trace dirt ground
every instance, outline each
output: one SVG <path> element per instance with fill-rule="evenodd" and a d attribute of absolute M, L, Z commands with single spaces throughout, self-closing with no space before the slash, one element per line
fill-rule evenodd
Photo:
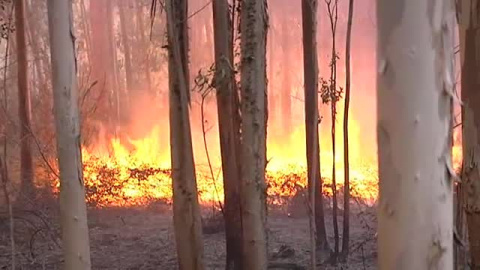
<path fill-rule="evenodd" d="M 145 208 L 123 208 L 89 209 L 89 219 L 91 250 L 93 269 L 131 270 L 142 269 L 177 269 L 171 207 L 164 205 L 158 205 Z M 42 211 L 21 212 L 15 215 L 15 229 L 17 269 L 61 269 L 62 263 L 58 223 L 52 214 L 45 214 L 53 209 Z M 270 269 L 309 269 L 309 233 L 307 216 L 290 215 L 285 211 L 270 211 L 268 222 Z M 318 269 L 376 269 L 376 242 L 375 238 L 376 224 L 373 208 L 363 209 L 357 207 L 351 217 L 351 231 L 350 254 L 348 262 L 334 266 L 328 263 L 319 263 Z M 211 212 L 204 210 L 204 228 L 205 260 L 207 269 L 224 269 L 225 251 L 223 226 L 220 218 L 212 218 Z M 11 269 L 11 253 L 9 227 L 9 220 L 5 214 L 0 212 L 0 269 Z M 327 226 L 331 248 L 333 248 L 333 232 L 330 212 L 327 208 Z"/>

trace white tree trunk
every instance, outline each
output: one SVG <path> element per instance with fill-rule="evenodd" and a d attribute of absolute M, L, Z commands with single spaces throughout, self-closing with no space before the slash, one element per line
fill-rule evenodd
<path fill-rule="evenodd" d="M 378 107 L 378 138 L 380 191 L 378 241 L 379 269 L 453 269 L 453 207 L 452 184 L 449 173 L 451 166 L 451 112 L 453 84 L 453 30 L 454 14 L 452 1 L 438 1 L 415 0 L 393 1 L 377 0 L 378 22 L 378 91 L 377 95 Z"/>
<path fill-rule="evenodd" d="M 64 256 L 65 262 L 64 269 L 73 270 L 83 270 L 91 268 L 88 230 L 80 144 L 80 126 L 78 104 L 78 98 L 76 78 L 76 62 L 75 58 L 71 0 L 48 0 L 48 10 L 52 73 L 57 144 L 57 150 L 60 172 L 60 209 Z"/>
<path fill-rule="evenodd" d="M 242 179 L 241 187 L 242 197 L 243 240 L 244 258 L 244 269 L 254 270 L 267 268 L 267 256 L 265 224 L 266 193 L 265 174 L 266 136 L 265 114 L 266 72 L 265 68 L 266 62 L 266 49 L 267 15 L 265 0 L 245 0 L 242 2 L 241 15 L 241 91 L 242 139 L 241 175 Z"/>

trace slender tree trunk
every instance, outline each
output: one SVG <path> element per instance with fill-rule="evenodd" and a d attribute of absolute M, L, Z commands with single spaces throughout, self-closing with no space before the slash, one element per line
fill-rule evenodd
<path fill-rule="evenodd" d="M 91 65 L 92 61 L 92 48 L 91 31 L 87 14 L 85 6 L 85 0 L 80 0 L 79 4 L 80 6 L 80 12 L 82 20 L 82 24 L 84 35 L 89 65 Z"/>
<path fill-rule="evenodd" d="M 333 209 L 332 214 L 333 218 L 334 240 L 334 253 L 331 261 L 336 264 L 339 253 L 339 241 L 338 216 L 337 217 L 338 209 L 337 193 L 336 172 L 336 117 L 337 111 L 338 93 L 336 81 L 337 79 L 337 61 L 336 38 L 338 15 L 338 0 L 334 0 L 333 1 L 326 0 L 329 16 L 332 38 L 331 62 L 330 65 L 330 83 L 329 88 L 331 111 L 331 128 L 332 150 L 332 191 Z"/>
<path fill-rule="evenodd" d="M 98 107 L 96 115 L 101 122 L 108 125 L 108 131 L 112 133 L 113 119 L 116 113 L 112 101 L 115 100 L 113 94 L 115 90 L 114 77 L 112 75 L 115 71 L 113 64 L 113 51 L 111 48 L 111 18 L 109 6 L 109 0 L 94 0 L 90 2 L 90 7 L 89 11 L 92 34 L 91 38 L 92 42 L 91 46 L 92 50 L 92 62 L 90 76 L 90 82 L 98 82 L 92 89 L 99 101 Z"/>
<path fill-rule="evenodd" d="M 309 196 L 309 207 L 311 247 L 311 269 L 315 269 L 316 265 L 316 241 L 315 202 L 316 179 L 319 168 L 318 127 L 319 122 L 318 103 L 318 67 L 317 44 L 316 38 L 317 22 L 316 16 L 318 3 L 317 0 L 302 0 L 302 15 L 303 47 L 304 76 L 305 116 L 306 138 Z"/>
<path fill-rule="evenodd" d="M 43 23 L 37 17 L 33 16 L 29 16 L 29 17 L 26 21 L 27 25 L 27 29 L 29 44 L 32 54 L 34 57 L 33 61 L 34 63 L 34 71 L 32 71 L 32 75 L 37 77 L 33 80 L 35 84 L 39 85 L 40 90 L 47 89 L 47 85 L 44 72 L 42 57 L 39 57 L 43 54 L 40 49 L 41 43 L 41 39 L 38 33 L 38 29 L 35 26 L 36 23 Z M 36 6 L 31 1 L 26 3 L 26 12 L 29 14 L 34 14 L 33 11 Z"/>
<path fill-rule="evenodd" d="M 315 212 L 316 234 L 316 244 L 318 249 L 324 254 L 330 254 L 331 250 L 328 242 L 325 221 L 324 203 L 323 188 L 323 182 L 321 174 L 320 151 L 319 143 L 317 141 L 317 153 L 319 153 L 319 157 L 317 163 L 318 169 L 316 173 L 316 177 L 317 181 L 315 185 Z"/>
<path fill-rule="evenodd" d="M 111 69 L 107 70 L 110 74 L 112 87 L 111 91 L 111 95 L 110 99 L 114 109 L 112 112 L 115 116 L 113 122 L 115 134 L 117 133 L 120 123 L 120 97 L 119 80 L 118 78 L 119 74 L 119 70 L 117 64 L 117 53 L 115 39 L 114 25 L 113 16 L 114 6 L 114 2 L 110 0 L 106 3 L 107 7 L 107 24 L 108 50 L 110 54 L 110 63 Z"/>
<path fill-rule="evenodd" d="M 173 202 L 174 224 L 177 252 L 180 270 L 204 270 L 203 255 L 203 247 L 201 231 L 201 223 L 197 193 L 194 158 L 193 154 L 188 106 L 189 102 L 188 63 L 187 0 L 168 0 L 165 5 L 167 14 L 167 18 L 169 46 L 169 78 L 170 100 L 170 133 L 173 191 Z"/>
<path fill-rule="evenodd" d="M 27 53 L 25 33 L 25 5 L 24 0 L 15 0 L 15 22 L 17 47 L 18 83 L 18 110 L 20 125 L 20 152 L 21 172 L 20 176 L 21 180 L 21 191 L 22 195 L 34 198 L 34 184 L 33 165 L 30 141 L 31 141 L 31 125 L 29 116 L 31 108 L 30 109 L 28 82 L 28 72 Z"/>
<path fill-rule="evenodd" d="M 463 0 L 461 3 L 460 32 L 462 76 L 461 81 L 462 90 L 461 92 L 463 104 L 462 108 L 463 156 L 462 186 L 465 204 L 464 206 L 468 229 L 469 247 L 471 259 L 471 269 L 480 269 L 480 139 L 479 135 L 480 127 L 480 83 L 479 79 L 480 69 L 480 53 L 478 49 L 480 45 L 480 34 L 478 30 L 480 23 L 478 16 L 480 15 L 480 1 L 476 0 Z"/>
<path fill-rule="evenodd" d="M 236 93 L 233 69 L 234 65 L 233 48 L 232 38 L 233 32 L 233 28 L 227 0 L 216 0 L 212 1 L 213 9 L 214 40 L 215 50 L 215 59 L 216 65 L 215 84 L 216 88 L 221 152 L 224 187 L 224 212 L 226 236 L 226 249 L 227 253 L 226 264 L 226 269 L 232 269 L 239 270 L 243 269 L 242 264 L 242 233 L 240 199 L 240 158 L 239 154 L 240 150 L 240 122 L 239 109 L 236 100 Z"/>
<path fill-rule="evenodd" d="M 342 252 L 342 260 L 346 261 L 349 253 L 349 238 L 350 228 L 349 224 L 350 212 L 350 189 L 349 166 L 349 137 L 348 131 L 349 111 L 351 83 L 350 80 L 351 73 L 350 69 L 351 37 L 353 16 L 354 0 L 349 0 L 346 43 L 345 56 L 346 79 L 345 88 L 344 122 L 343 123 L 344 149 L 344 202 L 343 225 Z"/>
<path fill-rule="evenodd" d="M 120 24 L 122 40 L 123 45 L 124 49 L 125 67 L 125 71 L 126 81 L 127 93 L 133 91 L 133 79 L 132 74 L 131 51 L 128 27 L 128 22 L 126 21 L 126 17 L 130 18 L 130 16 L 126 16 L 125 10 L 127 7 L 125 1 L 121 1 L 118 6 L 119 10 Z M 131 13 L 126 13 L 129 14 Z"/>
<path fill-rule="evenodd" d="M 282 93 L 281 97 L 282 107 L 282 124 L 284 136 L 287 138 L 291 135 L 292 131 L 292 119 L 291 98 L 292 94 L 291 87 L 292 89 L 291 78 L 292 74 L 289 68 L 291 66 L 290 61 L 290 44 L 291 42 L 290 37 L 290 33 L 288 27 L 289 22 L 287 21 L 289 17 L 288 16 L 283 18 L 284 22 L 282 24 L 282 34 L 283 40 L 282 44 L 283 50 L 282 86 Z"/>
<path fill-rule="evenodd" d="M 64 257 L 65 261 L 64 268 L 75 270 L 87 270 L 91 268 L 87 219 L 80 144 L 80 128 L 77 85 L 76 80 L 76 64 L 74 48 L 72 4 L 71 0 L 48 0 L 48 10 L 52 71 L 52 81 L 53 85 L 57 148 L 60 173 L 60 210 Z"/>
<path fill-rule="evenodd" d="M 266 215 L 266 200 L 265 196 L 266 188 L 265 180 L 266 136 L 265 114 L 266 75 L 266 39 L 268 19 L 265 0 L 243 0 L 241 8 L 241 90 L 242 139 L 242 154 L 241 165 L 242 184 L 241 188 L 242 196 L 242 212 L 244 269 L 267 269 L 267 237 L 265 229 Z"/>
<path fill-rule="evenodd" d="M 151 73 L 150 75 L 151 70 L 149 57 L 148 42 L 146 38 L 146 36 L 143 17 L 144 16 L 143 7 L 143 3 L 141 0 L 139 3 L 138 1 L 137 13 L 138 31 L 139 31 L 141 46 L 141 52 L 143 56 L 142 61 L 144 65 L 145 70 L 144 70 L 146 81 L 147 89 L 150 94 L 151 88 Z"/>
<path fill-rule="evenodd" d="M 268 73 L 268 80 L 269 102 L 269 113 L 271 117 L 272 121 L 276 121 L 272 124 L 276 127 L 277 112 L 276 112 L 278 104 L 277 103 L 277 97 L 278 93 L 274 90 L 276 90 L 275 85 L 276 87 L 275 78 L 275 64 L 274 34 L 273 27 L 275 26 L 270 26 L 269 31 L 268 44 L 268 51 L 267 49 L 268 57 L 268 67 L 267 65 Z M 270 17 L 270 21 L 274 21 L 272 17 Z"/>
<path fill-rule="evenodd" d="M 378 55 L 379 61 L 377 77 L 378 137 L 380 191 L 378 219 L 378 245 L 379 269 L 453 269 L 453 187 L 449 171 L 451 167 L 451 111 L 453 91 L 453 28 L 454 18 L 453 3 L 449 1 L 420 1 L 416 0 L 396 1 L 386 1 L 378 0 L 377 4 L 378 28 Z"/>

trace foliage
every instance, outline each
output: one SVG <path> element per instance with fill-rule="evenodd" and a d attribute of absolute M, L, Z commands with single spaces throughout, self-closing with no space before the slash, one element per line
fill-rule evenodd
<path fill-rule="evenodd" d="M 320 88 L 320 94 L 322 102 L 325 104 L 332 103 L 330 102 L 337 103 L 342 97 L 343 91 L 343 87 L 337 87 L 336 77 L 335 79 L 334 76 L 330 76 L 332 77 L 327 80 L 321 77 L 320 80 L 321 85 Z M 330 69 L 336 66 L 336 63 L 340 58 L 337 53 L 332 59 L 329 65 Z"/>

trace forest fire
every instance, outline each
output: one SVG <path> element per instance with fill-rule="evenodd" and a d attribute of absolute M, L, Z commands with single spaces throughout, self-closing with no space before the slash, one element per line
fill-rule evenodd
<path fill-rule="evenodd" d="M 132 206 L 145 205 L 157 201 L 171 202 L 172 194 L 170 171 L 170 155 L 168 142 L 161 142 L 159 138 L 160 129 L 157 125 L 146 136 L 140 139 L 123 139 L 115 138 L 111 139 L 104 145 L 83 148 L 82 152 L 84 167 L 84 177 L 88 203 L 93 206 L 101 207 L 108 206 Z M 268 203 L 279 205 L 284 204 L 299 192 L 305 192 L 306 182 L 306 175 L 305 146 L 299 136 L 304 136 L 302 125 L 293 132 L 289 141 L 293 143 L 270 140 L 268 144 L 267 185 Z M 351 182 L 351 191 L 353 196 L 370 203 L 375 202 L 378 192 L 378 185 L 376 163 L 358 162 L 351 162 L 354 166 L 350 168 Z M 223 201 L 223 191 L 222 176 L 219 163 L 212 160 L 213 178 L 208 166 L 197 165 L 197 185 L 200 202 L 204 205 L 210 205 Z M 321 156 L 325 195 L 331 195 L 331 153 L 326 151 Z M 337 189 L 342 188 L 343 178 L 343 155 L 337 155 Z M 54 187 L 55 194 L 59 191 L 59 183 L 55 180 Z M 197 164 L 204 164 L 208 162 L 203 160 Z M 358 153 L 354 151 L 352 156 L 356 157 Z M 284 149 L 287 144 L 289 150 Z"/>
<path fill-rule="evenodd" d="M 145 205 L 157 201 L 171 202 L 172 194 L 170 172 L 170 155 L 168 142 L 161 142 L 159 138 L 160 129 L 157 125 L 144 137 L 140 139 L 125 139 L 113 138 L 103 145 L 83 148 L 82 152 L 84 167 L 84 176 L 87 195 L 87 201 L 90 205 L 99 207 L 112 206 L 134 206 Z M 268 202 L 272 204 L 281 205 L 286 203 L 299 192 L 305 192 L 306 182 L 306 174 L 305 147 L 301 138 L 304 126 L 299 126 L 291 135 L 287 142 L 282 142 L 276 138 L 269 140 L 268 146 L 269 160 L 266 174 Z M 351 186 L 351 193 L 354 197 L 371 204 L 376 201 L 378 194 L 378 174 L 376 160 L 369 161 L 361 158 L 364 154 L 354 147 L 351 151 L 352 163 L 350 170 Z M 197 166 L 197 185 L 200 202 L 204 205 L 211 205 L 223 201 L 223 186 L 219 163 L 213 161 L 212 167 L 214 172 L 213 179 L 208 166 Z M 331 151 L 323 151 L 321 155 L 322 169 L 322 176 L 324 183 L 323 193 L 328 196 L 332 195 L 331 169 L 332 161 Z M 452 150 L 454 168 L 459 171 L 461 163 L 461 146 L 459 140 L 460 132 L 454 132 L 455 144 Z M 340 145 L 336 160 L 337 172 L 337 190 L 343 188 L 343 150 Z M 350 127 L 353 136 L 358 130 L 357 123 L 353 121 Z M 329 139 L 324 138 L 320 144 L 328 150 Z M 59 181 L 55 181 L 55 192 L 58 192 Z M 203 161 L 198 164 L 204 164 L 208 161 Z M 339 139 L 343 134 L 338 134 Z"/>

